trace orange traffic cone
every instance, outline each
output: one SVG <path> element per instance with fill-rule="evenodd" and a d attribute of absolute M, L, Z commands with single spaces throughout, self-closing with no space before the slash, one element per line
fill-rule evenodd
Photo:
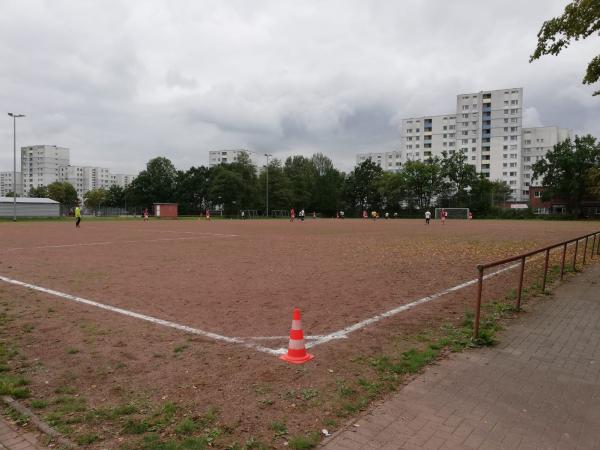
<path fill-rule="evenodd" d="M 290 333 L 289 345 L 287 354 L 281 356 L 280 359 L 295 364 L 303 364 L 315 357 L 307 352 L 304 343 L 304 337 L 301 322 L 300 312 L 298 308 L 294 308 L 292 326 Z"/>

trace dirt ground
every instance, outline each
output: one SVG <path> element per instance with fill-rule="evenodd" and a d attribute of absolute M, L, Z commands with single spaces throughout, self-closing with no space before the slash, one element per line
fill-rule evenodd
<path fill-rule="evenodd" d="M 600 229 L 598 222 L 504 221 L 450 221 L 444 226 L 435 222 L 428 226 L 419 220 L 308 220 L 304 222 L 191 220 L 136 222 L 126 221 L 84 222 L 78 231 L 71 222 L 0 223 L 0 275 L 121 308 L 231 337 L 241 337 L 274 348 L 285 347 L 293 307 L 301 308 L 305 335 L 321 335 L 333 332 L 393 308 L 475 278 L 477 264 L 512 255 Z M 169 400 L 182 405 L 187 414 L 200 415 L 211 405 L 220 410 L 220 422 L 228 426 L 232 435 L 222 441 L 243 442 L 252 437 L 279 448 L 286 439 L 273 436 L 268 424 L 282 420 L 291 434 L 337 427 L 336 406 L 333 396 L 337 385 L 367 376 L 371 368 L 360 362 L 371 356 L 401 351 L 411 345 L 416 334 L 447 321 L 454 322 L 474 303 L 474 288 L 470 287 L 373 324 L 347 336 L 312 348 L 315 359 L 304 366 L 290 366 L 271 355 L 242 346 L 219 342 L 20 287 L 0 282 L 0 301 L 10 320 L 4 328 L 22 351 L 17 367 L 30 379 L 34 398 L 49 398 L 60 387 L 69 386 L 93 408 L 133 401 L 156 405 Z M 490 299 L 516 286 L 515 270 L 486 281 L 485 296 Z M 102 438 L 91 446 L 114 449 L 134 438 L 108 427 L 94 430 Z M 82 423 L 74 427 L 79 431 L 92 427 Z"/>

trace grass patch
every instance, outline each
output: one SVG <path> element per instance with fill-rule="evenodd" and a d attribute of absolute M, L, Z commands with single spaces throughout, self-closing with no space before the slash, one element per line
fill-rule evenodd
<path fill-rule="evenodd" d="M 44 409 L 48 406 L 48 402 L 46 400 L 40 399 L 32 399 L 30 402 L 30 406 L 35 409 Z"/>
<path fill-rule="evenodd" d="M 81 351 L 78 349 L 74 348 L 70 348 L 67 350 L 67 354 L 73 355 L 78 353 Z"/>
<path fill-rule="evenodd" d="M 277 438 L 283 437 L 288 434 L 287 433 L 287 428 L 285 423 L 280 421 L 272 421 L 270 425 L 271 430 L 274 432 L 274 437 Z"/>
<path fill-rule="evenodd" d="M 100 438 L 97 434 L 93 433 L 86 433 L 84 434 L 76 435 L 74 439 L 77 444 L 82 445 L 88 445 L 100 440 Z"/>
<path fill-rule="evenodd" d="M 0 395 L 6 395 L 11 396 L 18 399 L 22 399 L 30 397 L 30 392 L 27 387 L 29 383 L 25 378 L 11 375 L 4 373 L 0 373 Z"/>
<path fill-rule="evenodd" d="M 198 429 L 199 425 L 191 418 L 186 418 L 178 424 L 175 428 L 175 432 L 180 435 L 190 435 Z"/>
<path fill-rule="evenodd" d="M 15 423 L 20 426 L 26 426 L 29 422 L 29 417 L 26 416 L 10 406 L 5 406 L 4 410 L 6 415 L 11 418 L 11 420 Z"/>
<path fill-rule="evenodd" d="M 123 427 L 123 433 L 128 434 L 142 434 L 146 432 L 150 429 L 150 425 L 147 421 L 143 420 L 133 420 L 131 419 L 126 421 L 125 425 Z"/>
<path fill-rule="evenodd" d="M 185 345 L 178 346 L 174 348 L 174 353 L 178 354 L 181 353 L 186 350 L 190 346 L 183 344 Z"/>
<path fill-rule="evenodd" d="M 311 449 L 317 446 L 320 440 L 319 433 L 314 432 L 303 435 L 294 436 L 289 439 L 288 446 L 290 449 L 294 450 Z"/>

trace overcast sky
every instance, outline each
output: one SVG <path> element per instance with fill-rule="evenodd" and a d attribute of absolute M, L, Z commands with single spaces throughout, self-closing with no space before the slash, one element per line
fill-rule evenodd
<path fill-rule="evenodd" d="M 588 62 L 600 51 L 598 36 L 574 44 L 562 54 L 529 64 L 528 59 L 536 44 L 536 35 L 544 20 L 562 13 L 567 0 L 456 0 L 452 1 L 418 0 L 301 0 L 119 0 L 3 0 L 0 16 L 0 101 L 5 119 L 0 120 L 0 170 L 12 170 L 12 122 L 5 112 L 25 113 L 28 118 L 18 120 L 17 145 L 52 144 L 71 148 L 71 164 L 106 166 L 117 172 L 137 173 L 152 156 L 168 156 L 179 169 L 208 163 L 208 150 L 242 148 L 283 157 L 293 153 L 309 155 L 319 150 L 332 158 L 336 166 L 347 171 L 353 166 L 356 152 L 398 150 L 402 117 L 455 112 L 456 94 L 512 87 L 524 87 L 525 126 L 558 125 L 600 137 L 600 97 L 591 97 L 592 87 L 580 84 Z"/>

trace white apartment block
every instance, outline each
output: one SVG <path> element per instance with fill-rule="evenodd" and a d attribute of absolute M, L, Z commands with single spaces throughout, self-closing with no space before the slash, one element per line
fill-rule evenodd
<path fill-rule="evenodd" d="M 37 146 L 21 147 L 21 170 L 22 176 L 23 192 L 28 196 L 30 189 L 48 185 L 58 180 L 60 166 L 65 166 L 69 164 L 69 149 L 67 148 L 50 145 L 35 145 Z"/>
<path fill-rule="evenodd" d="M 116 185 L 122 188 L 127 188 L 136 177 L 135 175 L 121 174 L 112 174 L 111 177 L 111 185 Z"/>
<path fill-rule="evenodd" d="M 92 189 L 104 189 L 108 190 L 111 186 L 116 185 L 124 188 L 128 186 L 135 177 L 134 175 L 118 174 L 111 174 L 108 168 L 85 166 L 69 166 L 60 166 L 58 181 L 64 181 L 68 182 L 74 186 L 80 199 L 83 199 L 85 194 Z"/>
<path fill-rule="evenodd" d="M 523 194 L 529 193 L 529 185 L 537 185 L 533 179 L 533 172 L 532 165 L 536 162 L 544 158 L 547 152 L 553 149 L 555 145 L 571 137 L 571 133 L 569 129 L 560 128 L 556 126 L 524 128 L 522 138 L 522 155 L 522 170 Z"/>
<path fill-rule="evenodd" d="M 403 156 L 401 151 L 389 151 L 391 152 L 368 153 L 358 154 L 356 158 L 357 165 L 363 162 L 368 159 L 377 164 L 385 171 L 392 172 L 397 172 L 401 170 L 403 160 Z"/>
<path fill-rule="evenodd" d="M 445 115 L 420 117 L 414 118 L 404 119 L 402 123 L 401 146 L 405 156 L 405 160 L 425 160 L 437 156 L 441 157 L 444 150 L 450 154 L 455 153 L 456 147 L 456 114 L 447 114 Z"/>
<path fill-rule="evenodd" d="M 4 197 L 15 189 L 15 186 L 13 182 L 13 171 L 9 171 L 5 172 L 0 172 L 0 197 Z M 22 187 L 22 178 L 20 172 L 16 172 L 16 190 L 17 196 L 23 196 Z"/>
<path fill-rule="evenodd" d="M 569 130 L 556 127 L 522 128 L 523 88 L 511 88 L 457 95 L 456 113 L 436 116 L 427 116 L 404 119 L 402 123 L 401 140 L 401 151 L 404 156 L 403 161 L 414 160 L 425 161 L 431 157 L 440 156 L 445 151 L 450 155 L 460 151 L 467 157 L 467 161 L 475 167 L 478 173 L 493 180 L 505 181 L 511 188 L 513 200 L 524 201 L 529 200 L 529 186 L 531 182 L 531 163 L 542 158 L 554 145 L 570 136 Z M 380 155 L 380 153 L 360 154 L 363 160 L 372 155 Z"/>
<path fill-rule="evenodd" d="M 209 168 L 217 166 L 220 164 L 227 164 L 231 163 L 236 162 L 241 153 L 245 153 L 249 156 L 250 160 L 255 167 L 259 167 L 259 158 L 256 152 L 241 149 L 234 149 L 230 150 L 225 150 L 209 151 Z"/>

